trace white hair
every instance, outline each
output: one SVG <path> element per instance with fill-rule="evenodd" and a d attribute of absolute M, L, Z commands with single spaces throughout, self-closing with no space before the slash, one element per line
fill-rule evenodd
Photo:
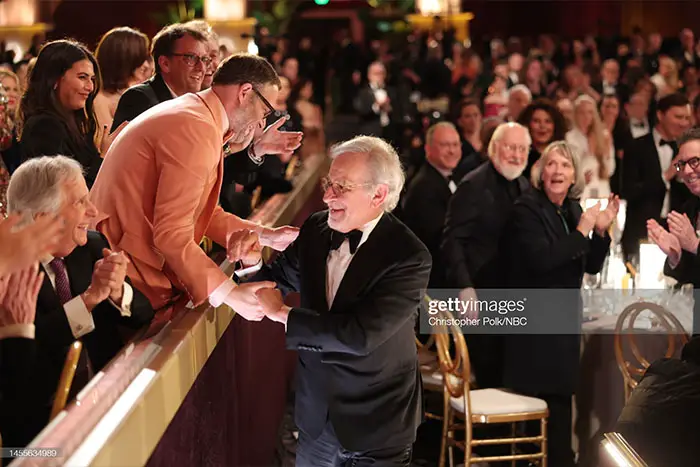
<path fill-rule="evenodd" d="M 396 150 L 388 143 L 381 138 L 361 135 L 344 142 L 339 143 L 330 149 L 331 160 L 344 153 L 354 153 L 367 154 L 369 161 L 369 170 L 373 185 L 384 184 L 388 186 L 388 192 L 383 207 L 386 212 L 390 212 L 397 206 L 405 181 L 405 174 Z"/>
<path fill-rule="evenodd" d="M 509 96 L 516 93 L 520 92 L 526 95 L 528 102 L 532 102 L 532 94 L 530 90 L 526 85 L 522 84 L 518 84 L 510 88 L 508 92 Z"/>
<path fill-rule="evenodd" d="M 84 178 L 83 169 L 79 162 L 71 158 L 63 156 L 45 156 L 31 159 L 20 165 L 11 177 L 7 192 L 8 213 L 18 213 L 22 215 L 22 225 L 32 222 L 36 214 L 43 213 L 55 214 L 60 210 L 63 202 L 63 183 Z"/>
<path fill-rule="evenodd" d="M 511 122 L 506 122 L 499 125 L 494 132 L 489 143 L 487 153 L 492 160 L 495 155 L 496 147 L 496 143 L 501 140 L 504 136 L 507 129 L 514 128 L 522 128 L 527 136 L 527 145 L 529 146 L 533 143 L 529 132 L 527 128 L 519 123 Z"/>

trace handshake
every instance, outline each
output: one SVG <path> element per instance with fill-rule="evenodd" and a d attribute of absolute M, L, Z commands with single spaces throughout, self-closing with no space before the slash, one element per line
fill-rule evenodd
<path fill-rule="evenodd" d="M 230 291 L 224 302 L 245 319 L 251 321 L 260 321 L 265 316 L 274 321 L 286 323 L 286 318 L 288 311 L 284 304 L 280 290 L 276 288 L 276 283 L 269 281 L 242 283 Z M 255 230 L 240 230 L 230 233 L 227 237 L 227 259 L 232 262 L 241 261 L 244 267 L 254 266 L 261 262 L 262 258 L 261 253 L 262 247 L 267 246 L 277 251 L 283 251 L 298 237 L 299 229 L 290 225 L 277 228 L 270 228 L 260 227 Z"/>
<path fill-rule="evenodd" d="M 286 226 L 275 228 L 268 228 L 260 226 L 254 230 L 244 229 L 231 232 L 227 235 L 227 243 L 226 247 L 228 260 L 234 263 L 240 261 L 247 267 L 258 264 L 261 260 L 262 247 L 266 246 L 278 251 L 284 251 L 297 237 L 299 233 L 299 229 L 291 226 Z"/>

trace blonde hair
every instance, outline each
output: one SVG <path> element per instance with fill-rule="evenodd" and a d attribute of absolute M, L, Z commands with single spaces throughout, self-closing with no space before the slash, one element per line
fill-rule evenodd
<path fill-rule="evenodd" d="M 543 169 L 553 153 L 557 152 L 571 162 L 574 170 L 574 178 L 573 183 L 569 189 L 567 197 L 574 199 L 578 199 L 581 195 L 585 187 L 585 181 L 581 166 L 580 156 L 575 147 L 564 141 L 556 141 L 549 144 L 543 151 L 541 156 L 531 169 L 531 183 L 534 188 L 541 190 L 543 189 L 542 178 Z"/>
<path fill-rule="evenodd" d="M 607 170 L 607 166 L 605 162 L 606 156 L 609 152 L 609 147 L 606 148 L 608 141 L 606 137 L 605 128 L 599 113 L 596 102 L 591 96 L 583 94 L 579 96 L 574 102 L 574 126 L 580 130 L 583 135 L 587 138 L 590 153 L 595 156 L 599 164 L 599 178 L 603 180 L 609 179 Z M 576 113 L 584 103 L 590 104 L 593 108 L 593 120 L 589 129 L 579 128 L 576 119 Z M 594 147 L 591 147 L 589 137 L 593 134 L 594 143 Z"/>

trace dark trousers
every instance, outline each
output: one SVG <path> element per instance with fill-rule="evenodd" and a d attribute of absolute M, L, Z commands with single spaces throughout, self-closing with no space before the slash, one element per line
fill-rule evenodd
<path fill-rule="evenodd" d="M 313 439 L 303 431 L 299 431 L 299 438 L 296 453 L 296 467 L 302 467 L 409 467 L 412 454 L 412 445 L 402 446 L 362 452 L 353 452 L 345 450 L 340 444 L 329 421 L 318 439 Z"/>

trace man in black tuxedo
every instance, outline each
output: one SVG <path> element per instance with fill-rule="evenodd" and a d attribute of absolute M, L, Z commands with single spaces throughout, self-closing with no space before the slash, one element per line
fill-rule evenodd
<path fill-rule="evenodd" d="M 354 101 L 354 107 L 360 118 L 360 134 L 370 135 L 384 138 L 395 143 L 395 128 L 394 115 L 401 115 L 397 108 L 399 104 L 396 92 L 393 88 L 386 86 L 387 73 L 384 65 L 380 62 L 374 62 L 368 66 L 367 77 L 367 84 L 360 88 Z"/>
<path fill-rule="evenodd" d="M 601 80 L 593 84 L 593 89 L 601 95 L 616 95 L 621 103 L 626 103 L 629 97 L 629 90 L 625 84 L 619 82 L 620 72 L 620 66 L 617 60 L 613 58 L 611 58 L 604 61 L 601 70 Z"/>
<path fill-rule="evenodd" d="M 663 226 L 651 218 L 647 223 L 648 232 L 650 240 L 657 244 L 667 256 L 664 269 L 664 274 L 677 280 L 679 284 L 693 284 L 696 289 L 700 284 L 700 262 L 698 254 L 698 246 L 700 242 L 697 232 L 700 228 L 700 129 L 694 128 L 688 131 L 678 140 L 679 152 L 674 162 L 674 168 L 688 189 L 691 195 L 681 208 L 670 212 Z M 696 299 L 692 332 L 697 335 L 700 331 L 700 305 Z"/>
<path fill-rule="evenodd" d="M 149 323 L 154 313 L 148 299 L 125 280 L 127 260 L 123 253 L 112 253 L 105 238 L 97 232 L 88 231 L 87 227 L 98 212 L 90 201 L 80 165 L 72 159 L 62 156 L 34 158 L 19 167 L 13 176 L 8 189 L 8 204 L 10 212 L 22 215 L 26 223 L 37 217 L 58 214 L 64 223 L 64 230 L 49 255 L 41 259 L 41 268 L 45 275 L 36 304 L 35 330 L 36 342 L 36 363 L 32 378 L 31 391 L 23 395 L 22 403 L 2 402 L 5 407 L 3 420 L 9 422 L 10 431 L 16 430 L 18 446 L 26 445 L 47 423 L 54 396 L 67 353 L 72 343 L 78 339 L 83 341 L 88 354 L 79 364 L 73 385 L 74 393 L 87 383 L 93 372 L 98 372 L 120 351 L 124 344 L 118 330 L 119 324 L 136 329 Z M 21 414 L 14 410 L 21 406 Z"/>
<path fill-rule="evenodd" d="M 287 347 L 298 351 L 295 421 L 300 431 L 296 457 L 296 466 L 326 467 L 346 465 L 363 466 L 409 466 L 417 429 L 422 420 L 422 391 L 414 329 L 419 308 L 429 281 L 431 260 L 429 252 L 416 236 L 390 212 L 397 204 L 404 178 L 398 155 L 388 143 L 376 137 L 360 136 L 334 147 L 330 154 L 333 160 L 328 177 L 324 179 L 324 201 L 330 209 L 312 215 L 304 224 L 296 241 L 271 265 L 264 268 L 256 277 L 276 280 L 283 293 L 301 292 L 301 305 L 298 309 L 285 306 L 279 289 L 256 294 L 268 318 L 285 324 Z"/>
<path fill-rule="evenodd" d="M 677 174 L 673 164 L 677 149 L 675 141 L 691 126 L 691 114 L 689 102 L 685 96 L 676 93 L 664 97 L 657 102 L 657 122 L 653 130 L 646 135 L 632 141 L 625 151 L 622 196 L 627 202 L 626 220 L 621 243 L 627 259 L 637 256 L 639 251 L 639 241 L 647 237 L 647 221 L 652 218 L 658 221 L 665 219 L 670 210 L 679 208 L 688 197 L 687 187 L 675 180 Z"/>
<path fill-rule="evenodd" d="M 462 158 L 460 137 L 454 125 L 448 122 L 440 122 L 429 128 L 426 134 L 426 161 L 411 181 L 402 201 L 401 219 L 418 237 L 427 247 L 433 259 L 429 285 L 430 289 L 445 287 L 444 266 L 441 258 L 440 245 L 447 207 L 451 195 L 456 191 L 459 180 L 454 180 L 451 176 Z"/>
<path fill-rule="evenodd" d="M 475 296 L 477 288 L 500 288 L 508 286 L 505 274 L 508 269 L 507 258 L 502 258 L 501 240 L 514 203 L 521 194 L 531 187 L 522 174 L 527 165 L 531 141 L 528 129 L 518 123 L 503 123 L 495 131 L 488 148 L 490 160 L 466 175 L 449 201 L 441 245 L 442 258 L 445 265 L 446 287 L 461 289 L 460 298 L 465 301 Z M 466 337 L 477 383 L 481 388 L 502 387 L 502 361 L 503 345 L 501 336 L 489 335 L 475 335 Z"/>

